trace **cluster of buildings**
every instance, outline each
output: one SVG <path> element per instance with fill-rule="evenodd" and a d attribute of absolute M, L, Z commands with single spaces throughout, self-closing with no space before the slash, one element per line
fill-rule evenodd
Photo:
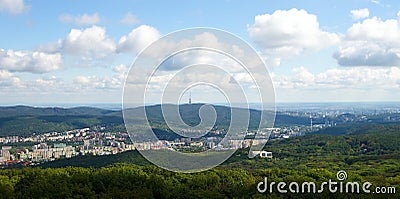
<path fill-rule="evenodd" d="M 155 142 L 144 142 L 135 144 L 136 149 L 141 150 L 146 150 L 171 149 L 181 151 L 205 151 L 210 149 L 219 150 L 228 150 L 244 148 L 265 143 L 265 140 L 278 139 L 284 139 L 295 136 L 299 136 L 305 134 L 300 132 L 301 130 L 298 126 L 293 128 L 266 128 L 261 130 L 255 131 L 250 131 L 236 136 L 234 135 L 225 140 L 223 140 L 225 136 L 224 135 L 226 132 L 223 130 L 216 132 L 212 131 L 207 136 L 199 138 L 190 138 L 188 137 L 176 139 L 173 141 L 162 140 Z"/>
<path fill-rule="evenodd" d="M 106 127 L 102 127 L 98 129 L 100 130 L 93 131 L 89 128 L 77 129 L 69 131 L 61 132 L 52 132 L 41 134 L 34 134 L 30 136 L 26 137 L 22 136 L 14 136 L 0 137 L 0 144 L 5 145 L 9 144 L 22 143 L 31 143 L 54 142 L 82 142 L 85 140 L 96 138 L 102 138 L 108 140 L 124 141 L 129 140 L 129 134 L 122 132 L 117 132 L 113 133 L 109 132 L 103 132 Z"/>
<path fill-rule="evenodd" d="M 209 149 L 220 150 L 226 150 L 244 148 L 251 146 L 252 143 L 257 143 L 257 140 L 247 139 L 231 139 L 226 141 L 221 144 L 222 138 L 218 137 L 209 137 L 202 140 L 195 139 L 189 138 L 185 138 L 177 139 L 173 141 L 162 140 L 155 142 L 144 142 L 135 144 L 135 148 L 139 150 L 148 150 L 169 149 L 181 151 L 187 151 L 192 149 L 196 151 L 204 151 Z"/>
<path fill-rule="evenodd" d="M 291 137 L 304 135 L 305 133 L 308 129 L 305 129 L 305 127 L 295 126 L 294 127 L 274 128 L 268 128 L 269 132 L 271 133 L 269 137 L 269 139 L 286 139 Z"/>
<path fill-rule="evenodd" d="M 69 158 L 80 155 L 107 155 L 116 154 L 136 149 L 141 150 L 152 150 L 165 149 L 181 151 L 205 151 L 210 149 L 219 150 L 228 150 L 245 148 L 262 143 L 266 138 L 273 139 L 278 139 L 301 135 L 300 129 L 292 128 L 269 128 L 258 131 L 251 131 L 236 137 L 234 136 L 227 140 L 224 139 L 225 130 L 220 130 L 212 131 L 207 136 L 195 139 L 186 137 L 173 140 L 175 141 L 162 140 L 155 142 L 144 142 L 132 144 L 128 134 L 123 132 L 102 132 L 103 129 L 93 131 L 87 128 L 63 132 L 54 132 L 26 137 L 16 136 L 0 137 L 0 143 L 1 147 L 0 154 L 0 167 L 14 164 L 33 165 L 55 160 L 61 158 Z M 270 153 L 266 154 L 260 152 L 260 157 L 266 156 L 270 157 Z"/>
<path fill-rule="evenodd" d="M 1 149 L 0 152 L 0 167 L 16 164 L 30 165 L 39 164 L 44 162 L 53 161 L 60 158 L 69 158 L 80 155 L 107 155 L 121 153 L 127 151 L 133 150 L 134 146 L 130 142 L 128 134 L 119 132 L 114 133 L 94 132 L 87 128 L 59 133 L 55 132 L 38 135 L 33 135 L 29 137 L 12 136 L 0 138 Z"/>

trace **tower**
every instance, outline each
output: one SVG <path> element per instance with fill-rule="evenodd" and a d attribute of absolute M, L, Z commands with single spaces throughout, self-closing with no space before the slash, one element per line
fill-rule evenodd
<path fill-rule="evenodd" d="M 191 95 L 191 91 L 190 94 L 188 104 L 191 104 L 192 102 Z"/>

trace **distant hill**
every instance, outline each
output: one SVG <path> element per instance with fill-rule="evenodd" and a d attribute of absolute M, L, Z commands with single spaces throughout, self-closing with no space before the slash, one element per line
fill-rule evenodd
<path fill-rule="evenodd" d="M 338 136 L 339 135 L 352 135 L 367 134 L 371 133 L 375 134 L 386 133 L 399 133 L 400 135 L 400 124 L 396 123 L 389 123 L 385 124 L 379 123 L 353 123 L 349 124 L 340 124 L 336 126 L 325 128 L 315 132 L 312 134 L 317 134 L 334 135 Z"/>
<path fill-rule="evenodd" d="M 0 118 L 8 117 L 29 116 L 51 116 L 55 115 L 60 116 L 70 115 L 68 116 L 75 115 L 86 115 L 95 116 L 111 114 L 119 112 L 119 111 L 106 110 L 104 109 L 89 107 L 77 107 L 71 108 L 49 107 L 41 107 L 21 106 L 13 106 L 9 107 L 0 107 Z"/>
<path fill-rule="evenodd" d="M 119 131 L 125 131 L 125 129 L 121 111 L 116 111 L 90 107 L 60 108 L 59 107 L 45 108 L 25 106 L 14 106 L 12 107 L 0 107 L 0 136 L 13 135 L 30 135 L 33 133 L 43 133 L 57 131 L 64 131 L 79 128 L 91 127 L 97 125 L 103 125 L 109 127 L 109 129 Z M 190 125 L 195 125 L 199 123 L 200 119 L 198 115 L 198 111 L 203 104 L 187 104 L 179 106 L 180 113 L 184 121 Z M 286 125 L 295 125 L 308 124 L 308 117 L 303 117 L 291 116 L 278 113 L 275 120 L 275 125 L 279 126 Z M 146 113 L 151 124 L 157 124 L 157 128 L 165 125 L 161 110 L 161 105 L 146 106 Z M 217 119 L 216 126 L 220 128 L 225 128 L 229 126 L 230 120 L 230 108 L 225 106 L 214 106 L 217 113 Z M 258 110 L 250 109 L 250 128 L 257 128 L 261 112 Z M 132 111 L 139 111 L 140 107 L 132 109 Z"/>
<path fill-rule="evenodd" d="M 117 125 L 123 123 L 121 112 L 88 107 L 64 108 L 60 108 L 56 107 L 52 108 L 41 108 L 25 106 L 15 106 L 13 107 L 0 107 L 0 136 L 13 135 L 20 135 L 25 136 L 34 133 L 43 133 L 57 131 L 59 132 L 79 128 L 91 127 L 91 126 L 104 124 L 105 125 Z"/>
<path fill-rule="evenodd" d="M 198 114 L 200 107 L 205 104 L 187 104 L 179 105 L 179 110 L 183 121 L 190 125 L 197 125 L 200 121 Z M 309 118 L 305 116 L 296 116 L 286 115 L 278 112 L 276 113 L 275 124 L 276 126 L 291 125 L 309 125 Z M 214 105 L 212 106 L 216 109 L 217 117 L 216 125 L 222 127 L 228 127 L 230 123 L 231 113 L 231 108 L 226 106 Z M 164 122 L 160 105 L 156 105 L 152 106 L 146 106 L 146 113 L 150 121 L 161 123 L 165 123 Z M 260 110 L 253 109 L 249 109 L 250 113 L 250 128 L 257 128 L 259 123 L 261 112 Z M 168 105 L 171 106 L 177 106 L 175 105 Z"/>

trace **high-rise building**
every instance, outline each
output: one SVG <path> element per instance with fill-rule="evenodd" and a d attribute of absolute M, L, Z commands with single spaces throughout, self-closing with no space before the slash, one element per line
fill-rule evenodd
<path fill-rule="evenodd" d="M 5 161 L 6 161 L 10 160 L 11 156 L 10 152 L 8 151 L 11 150 L 12 147 L 10 146 L 2 146 L 1 153 L 1 155 Z"/>

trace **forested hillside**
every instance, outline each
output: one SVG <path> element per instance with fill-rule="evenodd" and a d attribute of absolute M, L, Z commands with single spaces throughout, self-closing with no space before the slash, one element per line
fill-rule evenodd
<path fill-rule="evenodd" d="M 38 108 L 23 106 L 17 106 L 15 107 L 0 107 L 0 136 L 16 135 L 25 136 L 35 133 L 37 134 L 51 132 L 55 131 L 60 132 L 73 129 L 90 127 L 98 125 L 107 126 L 110 131 L 125 131 L 122 115 L 122 111 L 116 111 L 87 107 L 65 108 Z M 190 124 L 194 125 L 199 123 L 200 119 L 198 115 L 199 109 L 203 104 L 194 104 L 190 105 L 183 105 L 179 106 L 181 115 L 184 121 Z M 163 119 L 160 105 L 146 107 L 146 112 L 149 120 L 152 125 L 160 130 L 166 130 L 167 128 Z M 223 106 L 214 106 L 218 115 L 216 125 L 216 127 L 225 128 L 229 126 L 231 108 Z M 280 114 L 278 112 L 275 122 L 276 125 L 283 125 L 306 124 L 308 121 L 307 117 L 297 117 Z M 260 111 L 256 110 L 250 109 L 250 128 L 257 128 L 260 115 Z M 136 108 L 131 111 L 139 111 L 140 108 Z"/>

